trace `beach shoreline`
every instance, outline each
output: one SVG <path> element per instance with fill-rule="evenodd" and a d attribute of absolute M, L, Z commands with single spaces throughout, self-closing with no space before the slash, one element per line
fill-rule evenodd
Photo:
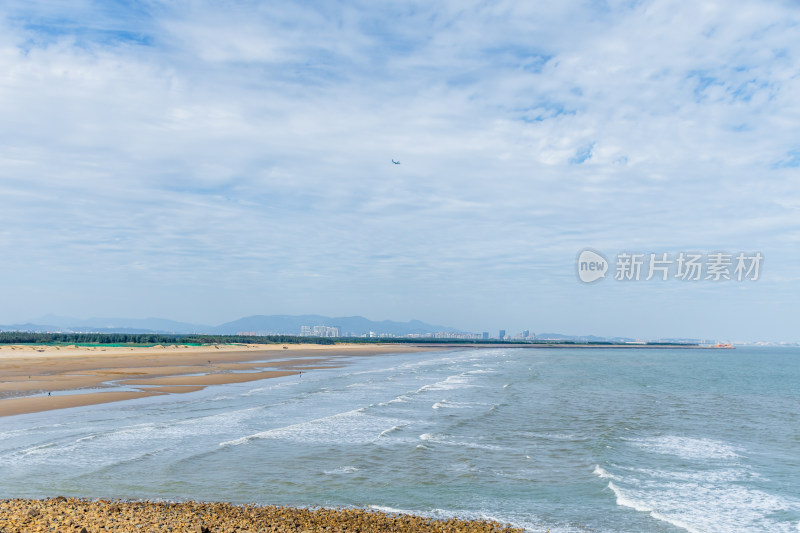
<path fill-rule="evenodd" d="M 449 349 L 442 347 L 391 344 L 379 345 L 342 344 L 328 345 L 310 344 L 262 345 L 252 344 L 216 345 L 197 346 L 179 345 L 146 347 L 96 346 L 0 345 L 0 417 L 97 404 L 154 396 L 198 391 L 210 386 L 297 375 L 309 370 L 339 367 L 349 357 Z"/>

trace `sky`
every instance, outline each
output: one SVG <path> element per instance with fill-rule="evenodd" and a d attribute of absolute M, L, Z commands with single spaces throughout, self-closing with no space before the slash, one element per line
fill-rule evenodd
<path fill-rule="evenodd" d="M 467 331 L 552 332 L 651 339 L 676 337 L 800 342 L 800 44 L 800 4 L 796 1 L 413 1 L 70 1 L 4 0 L 0 12 L 0 324 L 18 323 L 51 313 L 77 317 L 155 317 L 214 325 L 253 314 L 361 315 L 374 320 L 422 320 Z M 615 279 L 615 259 L 623 252 L 676 256 L 682 252 L 763 254 L 758 279 L 707 280 Z M 608 276 L 590 284 L 578 280 L 576 258 L 583 248 L 595 249 L 610 261 Z"/>

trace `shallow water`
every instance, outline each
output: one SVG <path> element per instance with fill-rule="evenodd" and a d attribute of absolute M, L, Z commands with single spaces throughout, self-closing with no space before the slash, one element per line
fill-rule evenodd
<path fill-rule="evenodd" d="M 736 350 L 628 349 L 508 349 L 463 350 L 354 358 L 346 368 L 313 371 L 286 378 L 214 387 L 199 392 L 0 419 L 0 497 L 75 496 L 162 499 L 193 499 L 317 506 L 355 506 L 444 517 L 491 518 L 537 531 L 570 532 L 704 532 L 800 532 L 800 350 L 791 348 L 740 348 Z"/>

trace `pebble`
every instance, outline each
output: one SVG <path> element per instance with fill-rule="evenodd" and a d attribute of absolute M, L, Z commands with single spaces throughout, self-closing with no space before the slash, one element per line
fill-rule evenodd
<path fill-rule="evenodd" d="M 409 515 L 384 513 L 359 509 L 312 509 L 271 506 L 237 505 L 220 502 L 184 502 L 180 503 L 112 500 L 94 500 L 59 497 L 42 500 L 12 499 L 0 500 L 0 533 L 26 533 L 36 531 L 56 531 L 69 533 L 130 532 L 217 533 L 378 533 L 522 533 L 522 529 L 490 521 L 439 520 Z"/>

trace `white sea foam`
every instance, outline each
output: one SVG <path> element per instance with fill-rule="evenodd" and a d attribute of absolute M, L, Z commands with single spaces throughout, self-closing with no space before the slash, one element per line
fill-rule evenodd
<path fill-rule="evenodd" d="M 443 435 L 424 433 L 419 436 L 420 440 L 438 444 L 476 449 L 491 450 L 501 450 L 505 448 L 499 446 L 477 442 L 464 441 L 454 440 L 450 439 Z"/>
<path fill-rule="evenodd" d="M 395 425 L 389 428 L 382 431 L 378 436 L 378 438 L 381 438 L 404 427 L 408 425 L 409 424 L 405 424 L 401 425 Z"/>
<path fill-rule="evenodd" d="M 584 436 L 580 437 L 574 434 L 556 433 L 549 433 L 527 432 L 524 434 L 533 438 L 551 441 L 583 442 L 592 440 L 592 438 L 588 436 Z"/>
<path fill-rule="evenodd" d="M 408 402 L 411 398 L 405 395 L 400 395 L 386 402 L 385 402 L 380 403 L 377 405 L 384 406 L 396 403 L 403 403 Z"/>
<path fill-rule="evenodd" d="M 471 386 L 470 384 L 472 380 L 466 373 L 459 374 L 450 376 L 443 380 L 421 387 L 417 391 L 417 393 L 428 391 L 437 391 L 461 389 Z"/>
<path fill-rule="evenodd" d="M 47 443 L 45 444 L 39 445 L 24 449 L 18 452 L 18 455 L 24 457 L 24 456 L 44 454 L 49 454 L 49 450 L 56 449 L 57 445 L 56 443 Z"/>
<path fill-rule="evenodd" d="M 649 452 L 668 455 L 672 455 L 691 460 L 729 460 L 741 457 L 733 446 L 720 441 L 704 438 L 696 438 L 669 435 L 663 436 L 628 440 L 634 445 Z"/>
<path fill-rule="evenodd" d="M 499 516 L 492 512 L 481 510 L 454 510 L 437 508 L 429 509 L 412 509 L 398 508 L 382 505 L 369 505 L 368 508 L 388 514 L 397 515 L 411 515 L 441 520 L 446 520 L 452 518 L 463 520 L 480 520 L 491 521 L 503 524 L 509 524 L 513 527 L 521 528 L 529 532 L 535 532 L 566 533 L 576 531 L 581 531 L 585 529 L 561 528 L 542 524 L 533 517 L 528 515 L 524 517 L 510 516 Z"/>
<path fill-rule="evenodd" d="M 0 440 L 10 439 L 33 433 L 44 431 L 48 431 L 62 426 L 62 424 L 50 424 L 27 427 L 11 430 L 0 431 Z M 12 416 L 7 418 L 13 418 Z"/>
<path fill-rule="evenodd" d="M 372 443 L 388 427 L 399 426 L 408 422 L 404 420 L 372 416 L 365 414 L 366 407 L 357 409 L 312 420 L 275 428 L 220 443 L 219 447 L 236 446 L 263 439 L 279 439 L 297 442 L 312 443 L 329 443 L 333 444 L 350 443 Z"/>
<path fill-rule="evenodd" d="M 343 466 L 338 468 L 330 470 L 326 470 L 322 472 L 327 475 L 338 475 L 356 473 L 359 469 L 354 466 Z"/>
<path fill-rule="evenodd" d="M 608 484 L 608 488 L 614 492 L 617 504 L 621 506 L 632 508 L 640 512 L 651 512 L 653 509 L 644 503 L 636 500 L 625 495 L 611 480 Z"/>
<path fill-rule="evenodd" d="M 91 434 L 76 438 L 70 441 L 63 441 L 56 443 L 47 443 L 9 453 L 7 452 L 0 456 L 0 464 L 12 464 L 18 467 L 37 467 L 43 465 L 58 465 L 78 468 L 83 467 L 90 467 L 97 468 L 137 459 L 149 455 L 153 449 L 152 444 L 147 448 L 141 446 L 141 441 L 115 441 L 108 438 L 113 432 Z"/>
<path fill-rule="evenodd" d="M 458 365 L 465 361 L 466 354 L 462 352 L 458 353 L 454 352 L 446 352 L 442 353 L 437 353 L 436 356 L 429 359 L 417 360 L 403 363 L 393 368 L 387 370 L 396 375 L 399 371 L 402 372 L 409 371 L 416 374 L 416 370 L 428 367 L 449 367 L 454 365 Z"/>
<path fill-rule="evenodd" d="M 479 405 L 486 405 L 484 404 L 479 404 L 471 402 L 459 402 L 449 401 L 445 399 L 432 405 L 432 408 L 436 410 L 445 408 L 448 409 L 465 409 L 473 407 Z"/>
<path fill-rule="evenodd" d="M 666 522 L 683 529 L 690 533 L 706 533 L 710 530 L 700 530 L 689 524 L 680 519 L 673 516 L 668 516 L 655 511 L 650 513 L 651 516 L 656 519 L 661 521 Z M 721 529 L 719 533 L 722 533 Z"/>
<path fill-rule="evenodd" d="M 744 481 L 751 479 L 762 478 L 759 474 L 749 469 L 741 467 L 719 469 L 691 471 L 665 471 L 650 469 L 627 469 L 632 472 L 651 478 L 673 481 L 688 482 L 695 482 L 709 484 L 719 484 Z"/>
<path fill-rule="evenodd" d="M 35 429 L 19 429 L 21 430 L 5 431 L 0 432 L 0 441 L 7 439 L 10 439 L 18 437 L 34 430 Z"/>
<path fill-rule="evenodd" d="M 616 497 L 616 502 L 619 506 L 628 507 L 640 512 L 647 513 L 654 518 L 671 524 L 684 529 L 690 533 L 700 533 L 700 531 L 685 523 L 670 516 L 657 512 L 648 504 L 642 501 L 630 497 L 624 494 L 613 482 L 609 482 L 608 488 L 612 490 Z"/>
<path fill-rule="evenodd" d="M 613 475 L 606 471 L 605 469 L 598 465 L 596 465 L 594 471 L 593 469 L 593 474 L 601 478 L 616 479 L 618 479 Z"/>
<path fill-rule="evenodd" d="M 777 513 L 797 507 L 800 502 L 736 484 L 712 482 L 671 481 L 676 477 L 670 472 L 660 477 L 643 481 L 626 479 L 620 476 L 614 479 L 618 482 L 609 481 L 608 488 L 616 494 L 616 504 L 649 514 L 655 519 L 664 521 L 693 533 L 706 532 L 744 533 L 752 531 L 773 531 L 777 533 L 789 533 L 791 527 L 788 523 L 776 521 L 773 517 Z"/>
<path fill-rule="evenodd" d="M 415 511 L 411 510 L 395 508 L 387 506 L 375 505 L 369 505 L 368 508 L 372 509 L 388 514 L 415 514 Z"/>

